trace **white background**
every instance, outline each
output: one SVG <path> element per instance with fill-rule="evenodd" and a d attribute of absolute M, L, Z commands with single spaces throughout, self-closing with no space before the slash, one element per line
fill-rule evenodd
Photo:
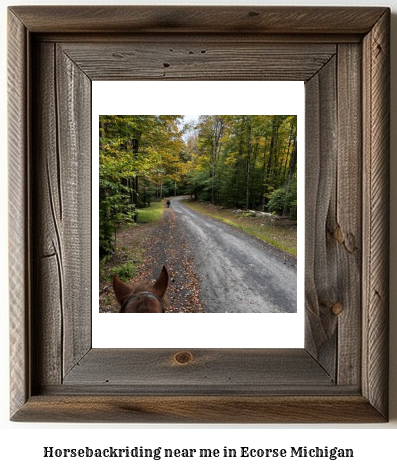
<path fill-rule="evenodd" d="M 170 81 L 108 82 L 98 81 L 92 83 L 93 109 L 92 138 L 93 154 L 93 235 L 92 239 L 93 275 L 93 348 L 173 348 L 177 347 L 190 348 L 302 348 L 304 344 L 304 155 L 304 82 L 253 82 L 247 87 L 246 82 L 232 81 Z M 99 190 L 99 156 L 98 121 L 101 114 L 111 115 L 120 114 L 183 114 L 188 115 L 213 114 L 238 115 L 255 114 L 272 115 L 298 115 L 298 254 L 298 286 L 297 313 L 252 313 L 238 314 L 234 313 L 200 314 L 200 322 L 196 321 L 197 315 L 185 314 L 183 324 L 175 321 L 179 314 L 155 314 L 140 316 L 127 314 L 99 313 L 97 288 L 99 268 L 98 252 L 99 226 Z M 172 325 L 179 325 L 178 329 L 172 329 Z"/>
<path fill-rule="evenodd" d="M 185 469 L 198 470 L 207 467 L 232 470 L 236 469 L 262 470 L 267 468 L 277 470 L 293 465 L 295 470 L 336 469 L 340 470 L 363 469 L 394 469 L 396 465 L 395 447 L 397 442 L 397 293 L 397 253 L 393 241 L 397 241 L 397 166 L 395 157 L 397 150 L 396 89 L 397 35 L 397 0 L 362 0 L 356 1 L 340 0 L 336 3 L 320 0 L 294 3 L 304 5 L 367 5 L 390 6 L 392 10 L 392 83 L 391 178 L 391 291 L 390 422 L 384 425 L 318 425 L 276 426 L 268 425 L 246 426 L 167 426 L 86 424 L 20 424 L 8 422 L 8 348 L 7 247 L 7 215 L 6 196 L 7 192 L 6 133 L 6 53 L 6 6 L 14 4 L 109 4 L 110 0 L 91 2 L 74 1 L 60 2 L 55 0 L 31 2 L 24 0 L 15 2 L 2 2 L 0 13 L 1 54 L 0 73 L 1 132 L 0 185 L 1 254 L 0 305 L 0 346 L 1 350 L 0 431 L 1 435 L 0 462 L 4 469 L 17 468 L 49 470 L 78 469 L 85 470 L 89 467 L 98 470 L 113 468 L 122 470 L 141 469 Z M 246 446 L 257 447 L 324 446 L 354 448 L 356 457 L 352 460 L 342 460 L 332 461 L 315 459 L 273 460 L 250 459 L 229 461 L 176 460 L 168 461 L 90 460 L 43 460 L 42 455 L 42 446 L 51 446 L 64 448 L 109 446 L 122 447 L 126 445 L 152 447 L 160 446 L 169 447 L 217 448 Z M 267 2 L 221 1 L 162 2 L 157 0 L 156 4 L 204 4 L 265 5 Z M 272 0 L 270 5 L 291 5 L 292 1 Z M 139 0 L 138 4 L 154 4 L 148 1 Z M 133 3 L 118 1 L 117 3 Z"/>

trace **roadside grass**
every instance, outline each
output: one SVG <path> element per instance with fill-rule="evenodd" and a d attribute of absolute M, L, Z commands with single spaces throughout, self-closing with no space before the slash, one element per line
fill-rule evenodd
<path fill-rule="evenodd" d="M 278 219 L 271 217 L 247 217 L 246 213 L 236 214 L 233 210 L 211 205 L 206 202 L 202 202 L 187 199 L 181 200 L 192 209 L 204 215 L 221 221 L 245 232 L 289 254 L 297 256 L 297 235 L 296 224 L 290 221 L 283 219 Z"/>
<path fill-rule="evenodd" d="M 153 202 L 149 207 L 138 209 L 138 224 L 153 223 L 158 222 L 161 217 L 163 213 L 164 207 L 164 202 Z"/>
<path fill-rule="evenodd" d="M 145 226 L 156 224 L 160 219 L 163 213 L 164 207 L 164 202 L 153 202 L 150 207 L 139 209 L 138 216 L 138 223 L 133 225 L 129 224 L 122 226 L 117 233 L 116 240 L 116 247 L 115 252 L 100 262 L 100 283 L 108 282 L 112 279 L 114 272 L 124 282 L 133 279 L 143 260 L 143 250 L 141 246 L 141 239 L 138 235 Z"/>

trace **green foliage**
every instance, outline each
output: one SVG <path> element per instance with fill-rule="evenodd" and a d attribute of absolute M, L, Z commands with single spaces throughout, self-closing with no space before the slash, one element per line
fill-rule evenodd
<path fill-rule="evenodd" d="M 100 233 L 100 257 L 113 252 L 115 248 L 115 234 L 119 226 L 123 224 L 136 222 L 138 209 L 149 206 L 153 200 L 160 200 L 163 196 L 163 188 L 165 177 L 172 181 L 174 188 L 186 172 L 185 163 L 180 161 L 179 157 L 183 147 L 181 132 L 178 127 L 179 116 L 135 115 L 104 115 L 99 117 L 99 140 L 100 144 L 99 167 L 100 195 L 99 199 Z"/>
<path fill-rule="evenodd" d="M 134 217 L 136 213 L 135 205 L 130 203 L 130 193 L 129 189 L 120 183 L 110 181 L 103 178 L 100 180 L 99 217 L 99 234 L 100 256 L 102 257 L 114 251 L 115 234 L 119 225 L 126 223 L 130 223 L 134 222 Z"/>
<path fill-rule="evenodd" d="M 104 115 L 99 117 L 99 179 L 100 257 L 114 252 L 117 229 L 122 225 L 136 222 L 146 217 L 143 210 L 166 197 L 182 194 L 190 194 L 197 199 L 228 207 L 273 211 L 296 218 L 296 190 L 293 186 L 296 172 L 296 141 L 297 123 L 296 116 L 276 115 L 202 115 L 196 125 L 182 125 L 180 115 Z"/>
<path fill-rule="evenodd" d="M 119 266 L 115 267 L 111 270 L 112 275 L 117 273 L 117 275 L 120 280 L 125 282 L 129 280 L 134 277 L 136 272 L 136 268 L 133 262 L 127 262 Z"/>
<path fill-rule="evenodd" d="M 194 165 L 188 176 L 189 184 L 186 190 L 197 199 L 228 207 L 236 207 L 246 209 L 266 210 L 269 196 L 273 191 L 282 187 L 296 172 L 296 141 L 297 123 L 296 116 L 276 115 L 239 115 L 235 116 L 201 116 L 196 131 L 196 136 L 187 143 Z"/>
<path fill-rule="evenodd" d="M 278 189 L 273 191 L 269 197 L 268 208 L 269 211 L 274 212 L 280 215 L 288 215 L 292 219 L 296 220 L 297 214 L 297 182 L 294 178 L 292 181 L 286 184 L 282 187 Z"/>

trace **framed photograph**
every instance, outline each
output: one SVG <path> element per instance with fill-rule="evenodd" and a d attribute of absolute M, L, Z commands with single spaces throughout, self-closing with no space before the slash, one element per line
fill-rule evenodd
<path fill-rule="evenodd" d="M 173 7 L 97 6 L 19 7 L 8 8 L 9 61 L 8 72 L 9 99 L 10 265 L 11 420 L 47 422 L 246 423 L 371 423 L 388 421 L 389 79 L 389 8 L 377 7 Z M 93 299 L 98 295 L 98 277 L 93 255 L 94 208 L 97 189 L 93 168 L 98 156 L 99 123 L 93 113 L 95 88 L 103 82 L 127 83 L 133 95 L 146 86 L 148 107 L 159 88 L 172 86 L 196 91 L 222 83 L 235 103 L 252 90 L 263 93 L 267 82 L 301 82 L 304 89 L 304 183 L 304 249 L 299 253 L 305 270 L 298 274 L 297 305 L 301 304 L 304 321 L 304 346 L 295 348 L 268 348 L 258 333 L 268 326 L 242 313 L 236 320 L 247 341 L 243 347 L 235 340 L 224 346 L 208 313 L 194 313 L 191 329 L 201 333 L 196 343 L 182 333 L 165 343 L 145 344 L 133 343 L 150 327 L 159 339 L 177 330 L 184 318 L 176 316 L 169 326 L 152 321 L 151 327 L 131 324 L 131 346 L 96 347 L 93 338 Z M 230 114 L 236 124 L 239 116 L 250 116 L 248 111 L 193 109 L 161 110 L 161 106 L 150 111 L 122 113 L 148 115 Z M 212 344 L 199 343 L 201 337 L 214 334 Z M 263 109 L 251 115 L 278 115 Z M 226 329 L 233 321 L 226 316 L 222 322 Z M 99 112 L 116 117 L 118 112 Z"/>
<path fill-rule="evenodd" d="M 182 343 L 192 348 L 302 348 L 304 342 L 304 81 L 253 81 L 248 88 L 246 81 L 97 81 L 92 83 L 92 288 L 92 346 L 108 348 L 171 348 Z M 120 290 L 126 283 L 128 294 L 152 288 L 148 280 L 155 280 L 165 265 L 169 283 L 164 298 L 167 315 L 157 311 L 133 316 L 117 301 L 112 284 L 112 274 L 120 277 Z M 145 303 L 156 303 L 152 295 L 135 296 L 131 298 L 146 311 Z M 288 204 L 278 199 L 282 191 L 287 195 Z M 143 283 L 145 288 L 134 288 Z"/>

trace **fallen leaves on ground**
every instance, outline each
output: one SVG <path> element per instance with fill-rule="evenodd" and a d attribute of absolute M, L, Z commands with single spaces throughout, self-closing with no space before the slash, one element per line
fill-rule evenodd
<path fill-rule="evenodd" d="M 167 267 L 170 279 L 169 287 L 167 293 L 169 307 L 166 311 L 174 313 L 199 313 L 204 311 L 200 299 L 200 285 L 193 268 L 194 253 L 189 246 L 189 242 L 182 226 L 178 221 L 172 208 L 165 208 L 163 215 L 159 223 L 128 227 L 118 234 L 118 247 L 125 247 L 127 254 L 129 245 L 136 244 L 139 239 L 139 245 L 142 252 L 141 256 L 143 261 L 132 280 L 126 282 L 131 285 L 148 281 L 154 283 L 161 271 L 163 264 Z M 100 286 L 100 312 L 118 312 L 117 302 L 114 297 L 110 281 L 101 281 Z M 121 258 L 117 256 L 106 264 L 116 266 Z"/>

